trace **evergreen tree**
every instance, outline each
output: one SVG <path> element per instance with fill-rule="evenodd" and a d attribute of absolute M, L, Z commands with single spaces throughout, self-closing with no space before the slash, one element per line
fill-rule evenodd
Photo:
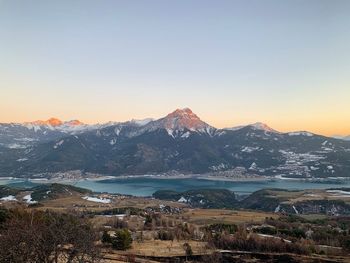
<path fill-rule="evenodd" d="M 113 249 L 114 248 L 118 250 L 125 250 L 130 248 L 132 243 L 132 238 L 130 232 L 127 230 L 129 229 L 120 229 L 116 231 L 114 236 L 112 238 L 111 236 L 112 242 Z"/>

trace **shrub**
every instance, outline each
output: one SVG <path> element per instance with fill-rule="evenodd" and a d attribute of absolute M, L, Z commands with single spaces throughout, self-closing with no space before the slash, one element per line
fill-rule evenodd
<path fill-rule="evenodd" d="M 129 233 L 128 229 L 121 229 L 116 231 L 113 237 L 111 237 L 112 241 L 111 241 L 113 248 L 117 249 L 118 250 L 125 250 L 131 248 L 132 240 L 132 238 L 130 232 Z"/>
<path fill-rule="evenodd" d="M 163 240 L 174 240 L 174 238 L 175 236 L 173 232 L 162 230 L 161 229 L 158 233 L 158 239 Z"/>
<path fill-rule="evenodd" d="M 101 240 L 103 243 L 111 243 L 112 241 L 111 237 L 108 233 L 107 231 L 103 231 L 102 237 Z"/>
<path fill-rule="evenodd" d="M 183 249 L 185 250 L 186 259 L 188 257 L 190 257 L 194 254 L 193 253 L 192 249 L 189 243 L 184 243 L 183 245 Z M 187 262 L 187 259 L 186 260 Z"/>

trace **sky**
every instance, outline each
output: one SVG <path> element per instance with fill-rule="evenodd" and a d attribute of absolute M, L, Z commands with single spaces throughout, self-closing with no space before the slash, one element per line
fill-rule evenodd
<path fill-rule="evenodd" d="M 218 128 L 229 127 L 261 121 L 280 131 L 306 130 L 325 135 L 350 135 L 350 1 L 332 0 L 274 0 L 211 1 L 199 0 L 155 0 L 141 1 L 128 0 L 80 1 L 0 0 L 0 122 L 21 122 L 56 117 L 65 120 L 78 119 L 87 123 L 140 119 L 150 117 L 159 118 L 178 108 L 190 107 L 202 120 Z"/>

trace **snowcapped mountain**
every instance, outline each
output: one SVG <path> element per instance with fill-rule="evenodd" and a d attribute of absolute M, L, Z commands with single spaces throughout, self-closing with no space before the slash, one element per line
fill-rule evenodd
<path fill-rule="evenodd" d="M 250 127 L 255 130 L 259 130 L 268 132 L 273 133 L 281 133 L 273 129 L 266 124 L 261 122 L 256 122 L 256 123 L 245 125 L 236 126 L 231 128 L 226 128 L 223 130 L 229 130 L 234 131 L 239 130 L 246 127 Z"/>
<path fill-rule="evenodd" d="M 350 142 L 302 131 L 298 132 L 281 133 L 262 123 L 258 123 L 227 129 L 217 129 L 202 121 L 190 108 L 176 110 L 160 119 L 133 120 L 125 122 L 90 125 L 75 121 L 66 122 L 57 120 L 19 124 L 0 124 L 0 176 L 18 176 L 22 177 L 74 170 L 112 175 L 153 174 L 178 172 L 183 173 L 219 173 L 225 176 L 247 176 L 251 175 L 282 176 L 297 178 L 308 178 L 349 177 L 350 161 Z"/>
<path fill-rule="evenodd" d="M 175 137 L 181 136 L 186 137 L 190 136 L 191 133 L 201 133 L 213 135 L 217 129 L 204 122 L 195 114 L 188 108 L 183 109 L 177 109 L 163 118 L 149 122 L 143 128 L 141 132 L 149 132 L 161 129 L 165 129 L 170 136 Z"/>
<path fill-rule="evenodd" d="M 38 120 L 33 122 L 27 123 L 29 124 L 41 126 L 51 126 L 53 127 L 62 125 L 63 123 L 62 121 L 56 118 L 51 118 L 45 121 L 41 120 Z"/>
<path fill-rule="evenodd" d="M 343 137 L 343 141 L 344 140 L 350 141 L 350 135 L 348 136 Z"/>
<path fill-rule="evenodd" d="M 51 118 L 47 120 L 46 121 L 40 120 L 29 122 L 24 123 L 23 125 L 29 129 L 33 129 L 37 131 L 41 129 L 46 129 L 55 130 L 67 133 L 76 133 L 83 132 L 89 130 L 101 128 L 106 126 L 106 124 L 95 124 L 89 125 L 91 124 L 85 124 L 82 122 L 78 120 L 63 121 L 56 118 Z M 115 123 L 109 123 L 112 125 Z"/>
<path fill-rule="evenodd" d="M 343 140 L 350 141 L 350 135 L 346 136 L 344 136 L 336 135 L 332 137 Z"/>
<path fill-rule="evenodd" d="M 273 133 L 279 133 L 279 132 L 273 129 L 266 124 L 259 122 L 255 123 L 250 125 L 247 125 L 253 128 L 253 129 L 260 130 Z"/>
<path fill-rule="evenodd" d="M 83 123 L 78 120 L 62 121 L 56 118 L 51 118 L 45 121 L 39 120 L 31 122 L 19 123 L 0 123 L 0 146 L 4 146 L 10 148 L 25 148 L 30 146 L 36 143 L 45 142 L 60 138 L 68 135 L 69 134 L 78 134 L 89 131 L 99 129 L 116 124 L 115 122 L 111 122 L 103 124 L 94 124 L 92 125 Z"/>

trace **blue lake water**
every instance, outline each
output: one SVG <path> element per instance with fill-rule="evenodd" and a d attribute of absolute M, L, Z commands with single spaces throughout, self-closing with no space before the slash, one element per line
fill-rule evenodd
<path fill-rule="evenodd" d="M 239 182 L 206 180 L 193 178 L 189 179 L 168 179 L 146 178 L 124 178 L 122 179 L 114 179 L 99 181 L 93 181 L 85 180 L 70 184 L 89 189 L 98 192 L 104 192 L 125 194 L 139 196 L 151 196 L 156 190 L 168 190 L 183 191 L 192 189 L 215 188 L 219 188 L 228 189 L 238 194 L 248 194 L 264 188 L 280 188 L 293 190 L 304 189 L 320 189 L 346 187 L 350 187 L 350 180 L 339 183 L 333 183 L 329 182 L 325 183 L 318 182 L 318 183 L 313 182 L 290 180 L 263 181 L 253 182 Z M 30 187 L 36 185 L 36 183 L 20 180 L 9 180 L 5 181 L 0 181 L 0 184 L 7 184 L 15 186 L 22 186 Z"/>

